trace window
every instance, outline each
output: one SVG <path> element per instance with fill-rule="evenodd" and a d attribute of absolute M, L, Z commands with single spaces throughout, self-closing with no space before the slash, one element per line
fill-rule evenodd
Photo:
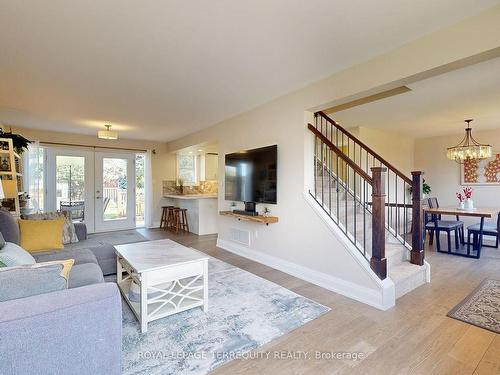
<path fill-rule="evenodd" d="M 196 182 L 196 160 L 194 155 L 186 154 L 179 154 L 177 158 L 178 162 L 178 171 L 177 175 L 178 179 L 182 180 L 183 185 L 194 185 Z"/>
<path fill-rule="evenodd" d="M 26 150 L 23 155 L 24 159 L 23 166 L 24 164 L 24 187 L 30 198 L 27 201 L 27 208 L 34 212 L 43 211 L 45 207 L 45 187 L 44 183 L 45 153 L 45 149 L 35 142 L 29 145 L 27 152 Z"/>

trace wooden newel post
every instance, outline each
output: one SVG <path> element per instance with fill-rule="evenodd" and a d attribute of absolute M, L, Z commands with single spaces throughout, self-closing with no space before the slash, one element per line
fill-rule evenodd
<path fill-rule="evenodd" d="M 387 277 L 387 261 L 385 257 L 385 210 L 386 188 L 386 174 L 387 168 L 381 167 L 371 167 L 373 181 L 372 192 L 372 256 L 370 260 L 371 269 L 383 280 Z"/>
<path fill-rule="evenodd" d="M 424 243 L 423 220 L 422 198 L 423 190 L 423 172 L 419 171 L 413 171 L 412 173 L 412 249 L 410 255 L 410 263 L 417 265 L 424 265 Z"/>

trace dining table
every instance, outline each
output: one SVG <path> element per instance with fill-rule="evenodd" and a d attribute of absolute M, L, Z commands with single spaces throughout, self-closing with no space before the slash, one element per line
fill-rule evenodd
<path fill-rule="evenodd" d="M 464 209 L 453 207 L 439 207 L 437 208 L 423 207 L 424 212 L 433 216 L 433 220 L 435 225 L 436 241 L 436 248 L 438 252 L 461 256 L 478 259 L 480 258 L 484 224 L 485 219 L 494 218 L 500 210 L 491 208 L 482 208 Z M 470 247 L 471 244 L 467 242 L 467 250 L 465 251 L 462 249 L 454 250 L 450 249 L 446 251 L 441 250 L 438 226 L 438 222 L 434 218 L 441 216 L 455 216 L 459 220 L 460 216 L 465 217 L 475 217 L 480 219 L 479 240 L 472 243 L 472 253 Z M 425 222 L 424 227 L 425 229 Z"/>

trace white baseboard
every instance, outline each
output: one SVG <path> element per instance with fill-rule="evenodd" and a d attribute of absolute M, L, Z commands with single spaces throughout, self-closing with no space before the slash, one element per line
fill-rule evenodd
<path fill-rule="evenodd" d="M 386 310 L 394 306 L 395 302 L 395 292 L 394 283 L 388 278 L 380 282 L 381 289 L 377 291 L 373 289 L 367 288 L 309 268 L 249 248 L 231 241 L 218 238 L 217 242 L 217 246 L 225 250 L 263 264 L 304 280 L 311 283 L 382 310 Z"/>

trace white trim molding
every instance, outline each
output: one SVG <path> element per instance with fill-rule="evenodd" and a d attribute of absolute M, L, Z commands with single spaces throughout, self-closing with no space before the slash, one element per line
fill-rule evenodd
<path fill-rule="evenodd" d="M 293 263 L 283 259 L 275 257 L 228 240 L 220 239 L 217 240 L 217 246 L 223 249 L 238 255 L 263 264 L 299 278 L 311 283 L 382 310 L 387 310 L 395 305 L 395 290 L 394 283 L 388 277 L 384 280 L 378 280 L 380 288 L 378 291 L 373 289 L 367 288 L 319 271 Z"/>

